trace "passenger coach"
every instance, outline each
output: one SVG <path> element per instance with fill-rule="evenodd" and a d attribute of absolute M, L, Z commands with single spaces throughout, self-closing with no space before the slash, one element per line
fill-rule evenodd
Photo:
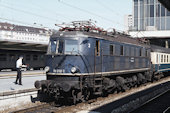
<path fill-rule="evenodd" d="M 153 67 L 153 72 L 155 73 L 155 77 L 157 75 L 158 80 L 159 78 L 164 76 L 169 70 L 170 72 L 170 53 L 169 49 L 157 46 L 151 46 L 152 50 L 151 55 L 151 60 Z"/>

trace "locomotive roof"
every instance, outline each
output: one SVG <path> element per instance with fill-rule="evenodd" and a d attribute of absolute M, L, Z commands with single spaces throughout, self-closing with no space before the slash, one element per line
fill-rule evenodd
<path fill-rule="evenodd" d="M 91 32 L 75 31 L 60 31 L 53 33 L 51 37 L 51 38 L 62 37 L 76 37 L 74 36 L 79 37 L 89 37 L 101 39 L 112 41 L 124 43 L 136 45 L 150 48 L 150 45 L 145 43 L 145 42 L 140 39 L 132 38 L 126 35 L 114 34 L 116 35 L 106 35 L 98 33 Z"/>
<path fill-rule="evenodd" d="M 154 45 L 151 45 L 151 51 L 154 52 L 166 53 L 170 53 L 170 48 L 167 48 Z"/>

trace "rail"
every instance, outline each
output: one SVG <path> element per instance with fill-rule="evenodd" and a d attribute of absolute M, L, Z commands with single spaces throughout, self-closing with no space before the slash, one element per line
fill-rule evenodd
<path fill-rule="evenodd" d="M 110 113 L 110 112 L 114 113 L 129 112 L 134 112 L 132 111 L 138 108 L 150 100 L 157 97 L 158 96 L 162 95 L 162 93 L 167 92 L 169 89 L 170 91 L 170 82 L 165 82 L 147 89 L 140 91 L 131 95 L 125 96 L 122 98 L 103 105 L 99 107 L 95 107 L 91 110 L 89 111 L 100 112 L 105 112 Z M 94 99 L 92 99 L 84 103 L 80 103 L 76 105 L 66 106 L 59 106 L 55 107 L 50 105 L 51 104 L 46 104 L 29 108 L 26 109 L 13 112 L 13 113 L 17 113 L 38 112 L 44 112 L 46 111 L 56 113 L 74 112 L 81 111 L 86 105 L 86 109 L 91 105 L 96 105 L 103 102 L 106 101 L 106 98 L 110 98 L 110 96 L 108 97 L 98 97 Z M 118 95 L 124 94 L 122 92 L 121 94 L 117 94 Z M 115 94 L 113 94 L 114 97 L 114 99 L 116 94 Z M 170 108 L 166 109 L 168 111 L 169 109 Z M 102 102 L 100 102 L 101 100 Z M 44 106 L 46 107 L 43 107 Z"/>
<path fill-rule="evenodd" d="M 19 94 L 32 92 L 37 91 L 39 90 L 35 88 L 30 88 L 32 89 L 26 89 L 13 91 L 4 92 L 0 93 L 0 96 L 7 96 Z"/>

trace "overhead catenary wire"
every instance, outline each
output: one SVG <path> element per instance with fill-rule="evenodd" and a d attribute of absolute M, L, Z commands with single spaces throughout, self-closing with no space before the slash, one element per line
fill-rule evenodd
<path fill-rule="evenodd" d="M 124 26 L 126 26 L 118 22 L 116 22 L 113 20 L 109 18 L 105 17 L 102 16 L 95 13 L 79 7 L 75 6 L 59 0 L 59 2 L 70 7 L 77 9 L 83 12 L 85 12 L 89 14 L 100 18 L 111 23 L 114 23 L 118 25 Z M 4 7 L 9 9 L 12 10 L 19 12 L 23 12 L 22 13 L 31 15 L 45 19 L 49 20 L 58 21 L 62 22 L 62 21 L 49 17 L 48 17 L 38 14 L 28 11 L 17 8 L 13 8 L 13 7 L 7 5 L 1 4 L 1 7 Z M 71 19 L 69 17 L 66 19 Z M 48 11 L 50 12 L 53 10 Z M 43 6 L 42 8 L 44 8 Z M 121 29 L 120 31 L 122 31 Z"/>
<path fill-rule="evenodd" d="M 111 23 L 114 23 L 122 26 L 126 26 L 125 25 L 118 22 L 116 22 L 112 20 L 105 17 L 99 15 L 92 12 L 78 7 L 65 2 L 60 0 L 57 1 L 69 7 L 77 9 L 80 11 L 84 12 L 89 14 L 100 18 Z"/>
<path fill-rule="evenodd" d="M 39 5 L 38 4 L 29 2 L 32 6 L 36 6 L 36 7 L 40 8 L 45 11 L 54 15 L 54 14 L 58 16 L 59 14 L 59 16 L 68 20 L 70 20 L 72 19 L 68 16 L 63 15 L 65 14 L 56 13 L 56 11 L 43 6 Z M 44 10 L 44 9 L 45 9 L 46 10 Z"/>
<path fill-rule="evenodd" d="M 2 3 L 1 5 L 2 7 L 10 9 L 15 11 L 24 13 L 25 14 L 33 15 L 34 16 L 43 18 L 52 20 L 57 21 L 64 22 L 56 19 L 55 19 L 43 16 L 38 14 L 23 10 L 14 8 L 6 5 L 9 5 L 8 1 L 7 3 L 6 1 L 4 6 L 4 1 L 2 6 Z M 59 15 L 66 19 L 71 20 L 71 18 L 62 14 L 56 13 L 56 11 L 55 10 L 51 10 L 45 7 L 41 6 L 38 5 L 38 6 L 35 6 L 38 7 L 42 9 L 47 9 L 45 11 L 49 13 L 52 13 L 54 16 L 54 12 L 56 15 Z M 34 6 L 36 5 L 35 4 L 30 5 L 32 6 L 35 5 Z M 35 8 L 37 9 L 39 8 Z"/>
<path fill-rule="evenodd" d="M 27 11 L 15 8 L 5 5 L 2 5 L 1 3 L 1 7 L 4 7 L 9 9 L 12 10 L 24 13 L 25 14 L 27 14 L 39 17 L 43 18 L 48 20 L 59 21 L 59 20 L 51 18 L 44 16 L 34 13 Z"/>
<path fill-rule="evenodd" d="M 107 6 L 99 0 L 96 0 L 96 4 L 97 3 L 105 9 L 111 12 L 113 13 L 111 14 L 115 14 L 114 15 L 123 17 L 124 16 L 116 12 L 109 7 Z"/>

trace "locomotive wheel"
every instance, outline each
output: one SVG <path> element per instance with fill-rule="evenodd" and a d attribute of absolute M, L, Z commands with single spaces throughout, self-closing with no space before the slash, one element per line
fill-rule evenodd
<path fill-rule="evenodd" d="M 77 95 L 77 101 L 85 102 L 85 99 L 84 94 L 83 96 L 81 92 L 80 91 Z"/>
<path fill-rule="evenodd" d="M 77 95 L 75 90 L 72 90 L 73 103 L 74 104 L 78 103 L 77 102 Z"/>
<path fill-rule="evenodd" d="M 116 76 L 117 88 L 120 92 L 121 88 L 123 91 L 125 87 L 125 79 L 119 76 L 117 78 Z"/>
<path fill-rule="evenodd" d="M 85 89 L 83 95 L 84 95 L 84 99 L 86 102 L 89 98 L 91 93 L 90 92 L 88 89 Z"/>
<path fill-rule="evenodd" d="M 147 81 L 151 82 L 152 80 L 152 74 L 149 72 L 145 72 L 145 77 Z"/>
<path fill-rule="evenodd" d="M 144 83 L 144 80 L 145 78 L 143 74 L 139 73 L 140 74 L 137 74 L 138 85 L 141 85 L 139 84 Z"/>

